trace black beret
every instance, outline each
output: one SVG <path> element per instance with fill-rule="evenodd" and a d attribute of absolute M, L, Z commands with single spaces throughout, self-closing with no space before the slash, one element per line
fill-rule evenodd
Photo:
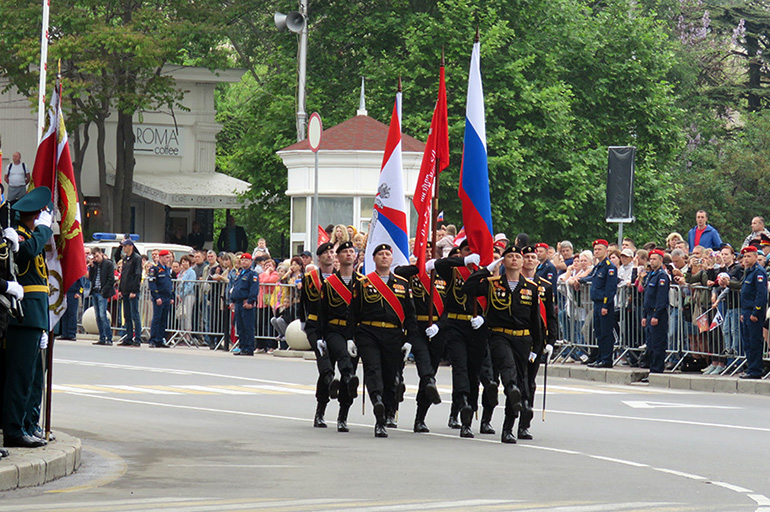
<path fill-rule="evenodd" d="M 520 252 L 523 256 L 525 254 L 536 253 L 536 251 L 534 247 L 532 246 L 526 246 L 522 248 L 521 248 Z"/>
<path fill-rule="evenodd" d="M 351 241 L 345 241 L 347 242 L 342 242 L 338 247 L 336 251 L 337 254 L 346 249 L 353 248 L 355 247 Z"/>
<path fill-rule="evenodd" d="M 390 245 L 386 244 L 382 243 L 384 244 L 380 244 L 375 247 L 372 254 L 373 256 L 379 253 L 380 251 L 387 250 L 392 252 L 392 249 Z"/>
<path fill-rule="evenodd" d="M 502 255 L 505 256 L 510 253 L 514 253 L 521 254 L 523 253 L 523 249 L 518 247 L 514 245 L 512 245 L 508 247 L 503 251 Z"/>
<path fill-rule="evenodd" d="M 448 258 L 449 257 L 457 256 L 459 254 L 460 250 L 460 248 L 458 247 L 453 247 L 448 254 Z"/>
<path fill-rule="evenodd" d="M 467 238 L 460 243 L 459 248 L 461 249 L 467 247 L 468 247 L 469 243 Z"/>
<path fill-rule="evenodd" d="M 323 244 L 322 244 L 317 248 L 316 255 L 319 256 L 329 250 L 333 250 L 334 244 L 328 242 Z"/>

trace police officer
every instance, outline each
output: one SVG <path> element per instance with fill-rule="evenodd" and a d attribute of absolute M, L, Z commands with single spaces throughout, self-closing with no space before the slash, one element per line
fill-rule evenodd
<path fill-rule="evenodd" d="M 153 316 L 151 324 L 151 335 L 149 341 L 149 347 L 153 348 L 167 348 L 165 337 L 169 313 L 174 302 L 173 297 L 173 286 L 169 268 L 172 258 L 170 251 L 162 249 L 159 253 L 159 263 L 148 270 L 148 283 L 153 301 Z"/>
<path fill-rule="evenodd" d="M 47 345 L 47 334 L 49 327 L 47 267 L 45 257 L 45 245 L 52 236 L 52 215 L 46 208 L 51 200 L 51 191 L 46 187 L 38 187 L 16 202 L 13 208 L 20 215 L 17 228 L 19 243 L 19 252 L 16 260 L 19 270 L 17 278 L 24 291 L 22 306 L 24 313 L 23 318 L 11 318 L 6 339 L 6 369 L 2 424 L 4 435 L 4 447 L 39 447 L 48 443 L 26 429 L 38 426 L 27 415 L 35 386 L 34 375 L 41 345 Z"/>
<path fill-rule="evenodd" d="M 766 272 L 757 262 L 757 247 L 748 245 L 741 250 L 742 258 L 742 265 L 746 268 L 741 288 L 740 300 L 741 308 L 741 334 L 744 341 L 747 364 L 747 371 L 739 377 L 746 379 L 761 379 L 764 373 L 763 362 L 763 349 L 764 341 L 762 335 L 762 325 L 764 320 L 768 293 Z"/>
<path fill-rule="evenodd" d="M 250 253 L 243 253 L 239 259 L 240 268 L 235 277 L 235 281 L 232 285 L 230 297 L 231 307 L 234 311 L 234 315 L 239 339 L 239 347 L 233 351 L 233 355 L 240 356 L 253 356 L 255 348 L 255 306 L 259 293 L 259 278 L 257 272 L 251 269 L 252 257 Z"/>
<path fill-rule="evenodd" d="M 386 410 L 395 411 L 397 401 L 397 390 L 402 362 L 410 353 L 417 329 L 414 307 L 408 280 L 389 272 L 393 259 L 391 247 L 387 244 L 380 244 L 373 249 L 375 271 L 358 279 L 355 283 L 346 329 L 349 353 L 354 358 L 359 352 L 364 365 L 365 379 L 376 419 L 375 437 L 387 437 L 386 422 Z"/>
<path fill-rule="evenodd" d="M 488 327 L 490 352 L 493 365 L 500 375 L 506 397 L 505 419 L 503 425 L 501 439 L 502 443 L 516 443 L 516 438 L 513 433 L 513 426 L 524 401 L 533 402 L 529 386 L 527 362 L 536 360 L 534 352 L 541 343 L 539 296 L 537 284 L 521 275 L 523 260 L 520 247 L 510 246 L 504 251 L 501 259 L 495 260 L 492 264 L 477 271 L 469 278 L 463 288 L 464 292 L 472 296 L 482 296 L 487 298 L 486 323 Z M 504 276 L 495 275 L 497 266 L 502 262 L 505 272 Z"/>
<path fill-rule="evenodd" d="M 554 300 L 554 295 L 551 281 L 545 276 L 536 275 L 536 271 L 538 259 L 534 248 L 529 245 L 521 249 L 523 256 L 522 276 L 535 282 L 538 286 L 540 301 L 543 306 L 540 311 L 541 319 L 542 335 L 540 339 L 544 342 L 534 347 L 533 353 L 539 355 L 532 361 L 528 361 L 527 365 L 529 390 L 530 396 L 534 399 L 536 388 L 536 378 L 541 362 L 541 353 L 549 360 L 553 352 L 553 348 L 558 336 L 559 329 L 558 324 L 558 317 Z M 531 401 L 523 404 L 518 430 L 518 439 L 532 440 L 533 436 L 529 430 L 534 415 Z"/>
<path fill-rule="evenodd" d="M 649 253 L 649 263 L 652 270 L 645 276 L 643 302 L 644 315 L 642 321 L 642 326 L 646 331 L 647 346 L 650 353 L 650 373 L 663 373 L 665 366 L 665 359 L 667 346 L 668 328 L 668 317 L 670 278 L 663 265 L 664 252 L 659 249 L 652 249 Z"/>
<path fill-rule="evenodd" d="M 593 303 L 593 321 L 595 337 L 597 341 L 599 353 L 597 360 L 587 366 L 597 368 L 611 368 L 613 364 L 614 335 L 613 331 L 614 317 L 614 300 L 617 290 L 617 268 L 607 256 L 608 242 L 602 239 L 593 241 L 593 250 L 596 263 L 590 275 L 580 279 L 580 283 L 590 283 L 590 297 Z"/>
<path fill-rule="evenodd" d="M 334 377 L 334 368 L 330 360 L 328 351 L 321 352 L 318 342 L 324 339 L 318 335 L 318 311 L 324 280 L 332 275 L 335 256 L 334 245 L 327 242 L 317 248 L 318 267 L 308 271 L 303 278 L 301 290 L 299 316 L 311 348 L 315 353 L 319 377 L 317 381 L 315 395 L 317 402 L 313 425 L 316 428 L 327 428 L 324 417 L 325 411 L 330 398 L 330 386 L 339 389 L 339 384 Z"/>
<path fill-rule="evenodd" d="M 318 351 L 328 355 L 332 366 L 336 364 L 341 376 L 340 384 L 330 387 L 330 398 L 338 398 L 340 407 L 337 422 L 337 432 L 348 432 L 347 419 L 349 410 L 358 392 L 359 378 L 355 375 L 357 362 L 352 358 L 347 349 L 346 326 L 354 282 L 357 278 L 354 271 L 354 264 L 356 257 L 355 248 L 351 241 L 341 242 L 336 251 L 339 269 L 325 279 L 319 305 L 318 318 Z"/>
<path fill-rule="evenodd" d="M 460 245 L 460 250 L 457 256 L 440 259 L 435 262 L 436 273 L 446 282 L 446 292 L 444 312 L 440 322 L 440 328 L 443 332 L 448 357 L 452 366 L 453 391 L 452 395 L 453 409 L 450 415 L 449 426 L 454 428 L 454 413 L 459 411 L 461 422 L 460 437 L 474 438 L 471 428 L 472 417 L 478 401 L 479 376 L 487 344 L 487 337 L 482 308 L 474 305 L 474 299 L 466 295 L 461 289 L 471 274 L 471 269 L 480 263 L 480 255 L 471 253 L 466 240 Z"/>
<path fill-rule="evenodd" d="M 536 276 L 544 278 L 550 282 L 552 289 L 556 289 L 558 274 L 557 270 L 548 256 L 549 244 L 541 242 L 536 244 L 534 247 L 539 264 L 538 265 L 535 272 Z M 534 280 L 534 275 L 529 278 Z"/>

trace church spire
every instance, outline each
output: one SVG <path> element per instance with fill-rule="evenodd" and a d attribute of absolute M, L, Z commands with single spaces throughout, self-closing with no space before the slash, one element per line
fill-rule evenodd
<path fill-rule="evenodd" d="M 367 116 L 368 114 L 366 109 L 365 100 L 365 79 L 366 78 L 362 77 L 361 82 L 360 101 L 359 108 L 357 111 L 357 116 Z"/>

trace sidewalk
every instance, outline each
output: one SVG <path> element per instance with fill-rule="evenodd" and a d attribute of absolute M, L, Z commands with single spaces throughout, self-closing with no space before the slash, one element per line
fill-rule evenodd
<path fill-rule="evenodd" d="M 8 448 L 10 456 L 0 459 L 0 492 L 21 488 L 37 486 L 74 473 L 80 467 L 81 457 L 81 440 L 60 432 L 54 432 L 57 441 L 51 442 L 46 446 L 38 448 Z"/>
<path fill-rule="evenodd" d="M 609 369 L 596 369 L 575 363 L 567 364 L 551 364 L 548 368 L 549 376 L 619 384 L 628 384 L 640 382 L 644 378 L 649 378 L 649 386 L 666 388 L 710 392 L 752 394 L 770 396 L 770 380 L 746 380 L 736 377 L 724 377 L 705 375 L 698 373 L 676 373 L 650 374 L 648 370 L 636 368 L 620 366 Z M 543 373 L 542 364 L 539 373 Z"/>

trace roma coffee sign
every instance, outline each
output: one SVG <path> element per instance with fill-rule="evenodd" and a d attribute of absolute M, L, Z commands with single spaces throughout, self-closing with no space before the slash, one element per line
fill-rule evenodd
<path fill-rule="evenodd" d="M 183 155 L 183 140 L 182 133 L 172 126 L 152 125 L 134 125 L 135 137 L 135 141 L 134 150 L 136 154 L 179 157 Z"/>

